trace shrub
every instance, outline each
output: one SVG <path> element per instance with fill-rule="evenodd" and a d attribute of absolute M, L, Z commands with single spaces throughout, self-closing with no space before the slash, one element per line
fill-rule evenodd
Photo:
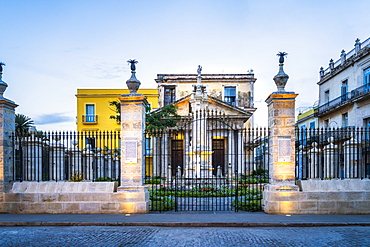
<path fill-rule="evenodd" d="M 249 200 L 245 197 L 242 197 L 237 200 L 239 201 L 234 200 L 232 203 L 232 207 L 233 205 L 237 210 L 248 211 L 254 212 L 255 211 L 260 211 L 261 209 L 261 200 L 257 200 L 255 199 Z"/>
<path fill-rule="evenodd" d="M 73 182 L 79 182 L 83 180 L 83 174 L 81 173 L 75 173 L 71 176 L 70 181 Z"/>
<path fill-rule="evenodd" d="M 150 197 L 151 203 L 151 210 L 154 211 L 169 211 L 174 209 L 175 205 L 175 200 L 168 196 L 152 196 Z"/>
<path fill-rule="evenodd" d="M 145 180 L 145 184 L 161 184 L 161 179 L 156 178 L 154 179 L 147 179 Z"/>
<path fill-rule="evenodd" d="M 98 178 L 97 178 L 93 181 L 98 182 L 104 182 L 108 181 L 109 182 L 114 181 L 109 177 L 100 177 Z"/>

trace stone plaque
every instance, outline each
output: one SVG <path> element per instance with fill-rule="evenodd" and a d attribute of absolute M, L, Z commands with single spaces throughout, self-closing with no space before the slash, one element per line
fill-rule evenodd
<path fill-rule="evenodd" d="M 291 137 L 287 136 L 282 136 L 284 137 L 278 137 L 278 162 L 290 162 L 291 156 Z"/>
<path fill-rule="evenodd" d="M 131 140 L 129 141 L 125 141 L 125 162 L 128 163 L 137 163 L 137 141 L 133 141 Z"/>

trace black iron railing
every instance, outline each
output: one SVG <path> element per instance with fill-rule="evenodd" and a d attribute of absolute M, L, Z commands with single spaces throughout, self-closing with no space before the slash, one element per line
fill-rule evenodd
<path fill-rule="evenodd" d="M 118 181 L 120 176 L 120 136 L 119 132 L 35 132 L 31 133 L 17 134 L 13 135 L 14 159 L 14 180 L 17 181 L 113 181 Z"/>
<path fill-rule="evenodd" d="M 348 127 L 344 128 L 308 129 L 296 129 L 296 175 L 297 179 L 349 179 L 354 178 L 361 179 L 370 177 L 370 133 L 369 128 L 363 128 Z"/>
<path fill-rule="evenodd" d="M 177 127 L 172 129 L 148 131 L 146 141 L 147 153 L 146 157 L 145 182 L 149 188 L 151 203 L 151 210 L 156 211 L 236 211 L 240 210 L 255 211 L 263 210 L 261 202 L 263 187 L 268 181 L 268 130 L 263 128 L 253 129 L 238 127 L 227 116 L 216 113 L 197 112 L 179 121 Z"/>
<path fill-rule="evenodd" d="M 351 91 L 341 95 L 338 97 L 318 107 L 318 113 L 319 115 L 333 110 L 340 106 L 345 105 L 352 102 L 357 100 L 357 99 L 369 94 L 370 90 L 370 83 L 363 85 Z"/>

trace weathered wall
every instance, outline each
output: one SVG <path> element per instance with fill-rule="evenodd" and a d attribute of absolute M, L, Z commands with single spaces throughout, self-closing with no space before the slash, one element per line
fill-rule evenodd
<path fill-rule="evenodd" d="M 101 214 L 124 213 L 132 213 L 135 202 L 139 200 L 148 201 L 148 198 L 137 198 L 138 195 L 134 195 L 129 193 L 121 193 L 117 192 L 117 182 L 21 182 L 16 182 L 10 192 L 4 194 L 4 201 L 1 213 L 32 214 L 42 213 L 53 214 Z"/>
<path fill-rule="evenodd" d="M 370 180 L 354 180 L 310 180 L 296 181 L 302 191 L 280 192 L 274 192 L 264 193 L 264 201 L 268 201 L 268 213 L 285 214 L 370 214 Z"/>

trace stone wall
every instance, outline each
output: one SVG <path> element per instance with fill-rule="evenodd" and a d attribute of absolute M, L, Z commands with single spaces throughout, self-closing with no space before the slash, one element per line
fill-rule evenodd
<path fill-rule="evenodd" d="M 39 213 L 48 214 L 95 214 L 130 213 L 134 211 L 137 213 L 146 213 L 146 209 L 134 208 L 137 205 L 132 203 L 138 200 L 148 200 L 148 198 L 137 198 L 128 193 L 121 193 L 117 192 L 117 182 L 21 182 L 15 182 L 10 192 L 4 194 L 4 201 L 0 213 L 33 214 Z M 136 194 L 136 196 L 141 194 Z"/>
<path fill-rule="evenodd" d="M 370 214 L 370 180 L 360 180 L 354 179 L 352 180 L 308 180 L 296 181 L 301 191 L 289 191 L 285 192 L 277 191 L 264 192 L 264 197 L 263 202 L 265 206 L 264 210 L 269 213 L 290 214 Z"/>

